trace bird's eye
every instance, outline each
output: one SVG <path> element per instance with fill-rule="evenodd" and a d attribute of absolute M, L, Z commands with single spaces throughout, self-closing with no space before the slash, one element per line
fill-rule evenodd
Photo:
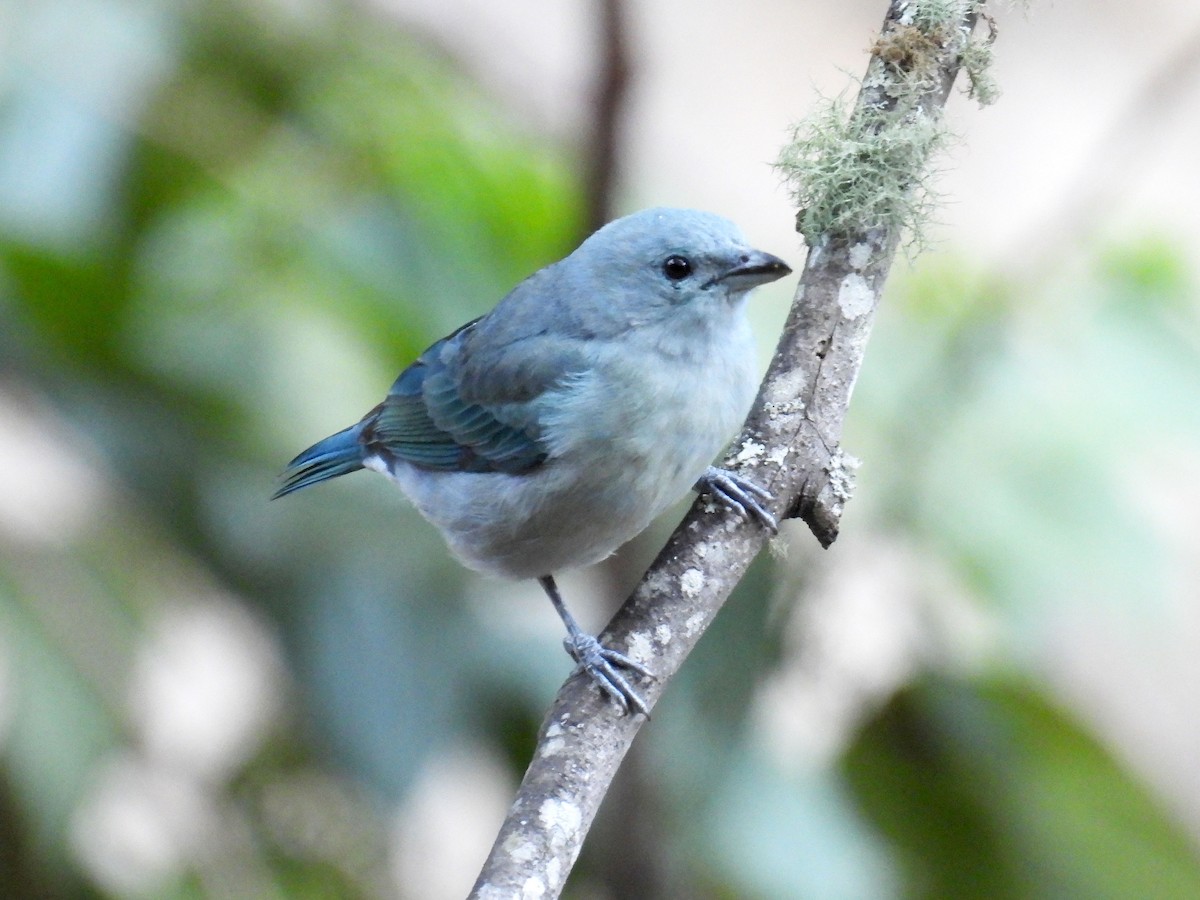
<path fill-rule="evenodd" d="M 672 281 L 678 281 L 683 279 L 692 273 L 692 266 L 689 260 L 683 256 L 673 255 L 667 258 L 663 263 L 662 269 L 665 276 Z"/>

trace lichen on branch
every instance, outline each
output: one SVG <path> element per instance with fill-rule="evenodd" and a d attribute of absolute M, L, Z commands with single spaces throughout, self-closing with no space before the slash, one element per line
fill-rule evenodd
<path fill-rule="evenodd" d="M 842 97 L 822 99 L 813 113 L 796 125 L 776 164 L 797 203 L 797 229 L 812 247 L 821 236 L 846 237 L 867 227 L 904 232 L 913 244 L 921 245 L 924 227 L 938 205 L 939 196 L 933 185 L 932 159 L 952 138 L 938 111 L 930 108 L 927 101 L 950 62 L 963 65 L 969 74 L 968 93 L 982 105 L 994 101 L 999 92 L 989 73 L 994 27 L 989 20 L 989 36 L 980 40 L 963 26 L 964 16 L 982 5 L 965 0 L 913 0 L 872 44 L 869 70 L 860 84 L 860 98 L 853 106 Z"/>
<path fill-rule="evenodd" d="M 823 235 L 844 236 L 864 227 L 903 229 L 918 238 L 936 203 L 936 196 L 926 174 L 928 158 L 946 140 L 946 130 L 940 122 L 915 113 L 901 124 L 888 124 L 882 111 L 857 107 L 851 112 L 843 98 L 825 99 L 819 108 L 795 128 L 776 165 L 788 184 L 797 208 L 797 229 L 811 246 Z"/>

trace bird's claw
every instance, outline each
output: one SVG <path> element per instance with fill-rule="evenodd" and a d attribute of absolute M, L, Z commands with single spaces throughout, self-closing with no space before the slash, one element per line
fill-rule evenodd
<path fill-rule="evenodd" d="M 772 494 L 750 479 L 730 470 L 711 465 L 696 485 L 699 489 L 710 494 L 746 520 L 755 520 L 772 533 L 778 533 L 778 522 L 772 513 L 760 502 L 773 500 Z"/>
<path fill-rule="evenodd" d="M 637 691 L 618 670 L 625 669 L 647 678 L 654 678 L 653 673 L 641 664 L 626 655 L 602 645 L 596 637 L 583 633 L 564 638 L 564 645 L 569 655 L 577 662 L 573 675 L 581 671 L 586 672 L 601 691 L 615 701 L 625 713 L 637 712 L 649 717 L 649 709 Z"/>

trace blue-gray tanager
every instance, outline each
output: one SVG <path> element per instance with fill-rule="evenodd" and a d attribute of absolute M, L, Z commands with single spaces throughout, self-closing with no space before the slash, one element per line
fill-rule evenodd
<path fill-rule="evenodd" d="M 569 631 L 565 645 L 580 668 L 625 709 L 646 712 L 645 704 L 619 669 L 650 677 L 643 666 L 582 631 L 561 600 L 552 572 L 597 563 L 634 536 L 690 488 L 707 491 L 773 530 L 775 521 L 759 502 L 770 496 L 755 484 L 710 464 L 745 418 L 756 389 L 755 345 L 744 310 L 749 291 L 791 272 L 782 260 L 750 247 L 734 224 L 712 213 L 659 207 L 613 221 L 585 240 L 572 254 L 525 279 L 490 312 L 435 343 L 399 376 L 384 400 L 356 424 L 317 443 L 290 462 L 276 497 L 364 467 L 389 476 L 441 533 L 456 557 L 473 570 L 510 578 L 538 578 Z"/>

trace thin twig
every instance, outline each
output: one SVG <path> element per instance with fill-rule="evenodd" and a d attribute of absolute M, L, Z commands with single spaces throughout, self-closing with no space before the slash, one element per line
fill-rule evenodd
<path fill-rule="evenodd" d="M 850 467 L 839 446 L 842 426 L 883 285 L 901 236 L 899 223 L 863 222 L 855 229 L 809 236 L 811 247 L 782 338 L 730 463 L 774 492 L 777 515 L 802 517 L 825 547 L 835 539 L 850 483 Z M 602 799 L 644 718 L 620 714 L 584 677 L 573 677 L 561 688 L 542 727 L 536 749 L 517 796 L 470 896 L 479 900 L 559 896 Z M 678 527 L 636 590 L 610 623 L 601 639 L 653 668 L 657 679 L 639 687 L 652 708 L 767 539 L 764 530 L 715 508 L 701 498 Z M 915 17 L 951 7 L 944 0 L 892 1 L 854 110 L 875 134 L 915 115 L 938 119 L 959 67 L 959 56 L 979 14 L 975 2 L 961 2 L 936 41 L 924 44 L 937 50 L 931 57 L 905 54 Z M 921 172 L 904 173 L 908 184 L 920 183 Z M 926 67 L 919 80 L 912 77 L 915 66 Z"/>

